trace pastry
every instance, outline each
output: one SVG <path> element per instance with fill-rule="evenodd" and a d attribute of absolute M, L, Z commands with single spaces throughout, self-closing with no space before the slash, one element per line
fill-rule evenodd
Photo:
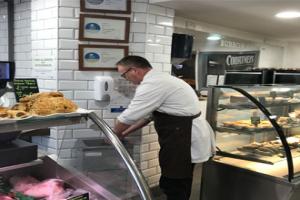
<path fill-rule="evenodd" d="M 7 110 L 9 109 L 2 107 L 0 107 L 0 118 L 7 118 L 8 117 Z"/>
<path fill-rule="evenodd" d="M 25 112 L 26 111 L 16 110 L 8 110 L 7 113 L 9 118 L 25 118 L 29 116 L 29 113 Z"/>
<path fill-rule="evenodd" d="M 65 98 L 61 92 L 41 92 L 43 93 L 38 93 L 21 98 L 19 103 L 12 107 L 13 110 L 16 110 L 28 112 L 31 115 L 48 115 L 56 113 L 67 113 L 76 111 L 78 107 L 75 103 L 70 100 Z"/>
<path fill-rule="evenodd" d="M 67 99 L 63 97 L 49 97 L 47 98 L 42 98 L 35 101 L 30 108 L 29 112 L 34 115 L 47 115 L 55 113 L 67 113 L 76 111 L 76 110 L 78 107 L 72 101 Z"/>
<path fill-rule="evenodd" d="M 23 97 L 18 101 L 23 102 L 35 101 L 37 99 L 41 98 L 56 97 L 63 97 L 64 95 L 60 92 L 43 92 L 41 93 L 36 93 L 32 95 L 30 95 Z"/>

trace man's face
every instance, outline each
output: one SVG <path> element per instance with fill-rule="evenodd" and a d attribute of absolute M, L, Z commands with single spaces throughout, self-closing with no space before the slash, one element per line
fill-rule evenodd
<path fill-rule="evenodd" d="M 121 75 L 121 77 L 131 82 L 136 85 L 140 83 L 141 81 L 141 77 L 139 76 L 138 69 L 134 67 L 129 67 L 121 65 L 117 65 L 118 71 Z"/>

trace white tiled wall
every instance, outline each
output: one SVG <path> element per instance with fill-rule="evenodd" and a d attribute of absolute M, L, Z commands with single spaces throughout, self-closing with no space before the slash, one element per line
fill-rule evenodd
<path fill-rule="evenodd" d="M 79 17 L 80 9 L 79 0 L 33 0 L 21 1 L 15 0 L 16 6 L 16 42 L 17 72 L 19 77 L 36 77 L 39 81 L 39 85 L 42 90 L 59 90 L 63 92 L 66 97 L 72 99 L 81 107 L 93 110 L 112 127 L 115 119 L 120 113 L 112 113 L 110 108 L 121 106 L 126 107 L 133 96 L 135 87 L 119 77 L 119 73 L 112 71 L 79 71 L 78 52 L 78 44 L 102 44 L 100 43 L 78 41 L 79 25 Z M 114 14 L 114 16 L 126 16 L 131 17 L 129 48 L 129 54 L 144 56 L 151 62 L 154 68 L 170 73 L 171 67 L 170 60 L 173 26 L 174 10 L 158 6 L 150 5 L 147 0 L 132 0 L 132 14 L 128 15 L 123 15 Z M 92 137 L 99 136 L 99 133 L 87 128 L 89 124 L 81 124 L 77 125 L 56 128 L 52 129 L 50 137 L 35 137 L 34 142 L 38 143 L 41 148 L 51 153 L 57 153 L 61 157 L 69 159 L 76 155 L 74 150 L 75 144 L 75 139 L 85 137 Z M 140 145 L 135 145 L 133 155 L 134 159 L 141 168 L 149 184 L 153 186 L 158 184 L 160 173 L 157 156 L 159 148 L 157 137 L 152 124 L 144 127 L 141 131 L 131 135 L 131 138 L 138 138 L 140 141 Z M 96 102 L 93 98 L 94 90 L 93 85 L 95 76 L 105 76 L 113 76 L 115 87 L 111 102 Z M 46 58 L 51 60 L 51 67 L 44 70 L 51 74 L 51 78 L 46 78 L 43 73 L 37 66 L 39 62 L 38 58 Z M 106 13 L 96 13 L 101 14 L 110 15 Z M 125 45 L 116 43 L 113 45 Z M 2 11 L 0 7 L 0 16 Z"/>
<path fill-rule="evenodd" d="M 0 61 L 4 61 L 8 60 L 8 37 L 7 30 L 8 32 L 7 13 L 7 3 L 5 2 L 0 2 Z"/>

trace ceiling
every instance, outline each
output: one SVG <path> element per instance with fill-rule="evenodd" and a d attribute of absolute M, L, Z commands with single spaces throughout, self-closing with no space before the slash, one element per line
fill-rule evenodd
<path fill-rule="evenodd" d="M 207 23 L 235 29 L 261 35 L 267 38 L 278 39 L 284 41 L 295 41 L 300 42 L 300 18 L 292 19 L 279 19 L 274 17 L 275 14 L 281 11 L 291 10 L 296 11 L 300 11 L 300 0 L 155 0 L 149 1 L 153 3 L 175 9 L 175 15 L 201 21 Z"/>

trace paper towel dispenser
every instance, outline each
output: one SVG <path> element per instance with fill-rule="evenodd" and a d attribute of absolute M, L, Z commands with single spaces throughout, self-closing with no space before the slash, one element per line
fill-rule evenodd
<path fill-rule="evenodd" d="M 111 96 L 111 94 L 113 90 L 113 81 L 112 77 L 106 76 L 96 76 L 94 82 L 94 96 L 95 100 L 102 101 L 109 101 Z"/>

